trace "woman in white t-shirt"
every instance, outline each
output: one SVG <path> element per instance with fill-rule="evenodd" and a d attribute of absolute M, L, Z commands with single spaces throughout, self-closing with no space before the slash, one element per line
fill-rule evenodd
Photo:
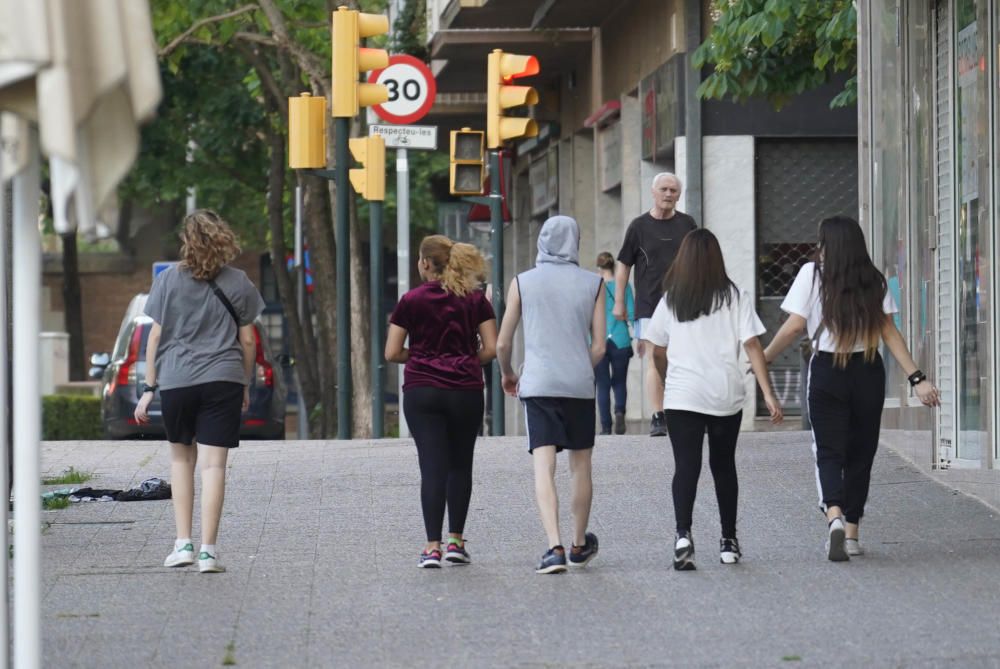
<path fill-rule="evenodd" d="M 735 453 L 745 395 L 745 364 L 740 363 L 740 347 L 746 351 L 774 423 L 782 421 L 782 410 L 769 381 L 762 348 L 757 337 L 765 331 L 748 293 L 740 291 L 727 275 L 718 239 L 708 230 L 699 229 L 687 234 L 663 283 L 664 294 L 641 337 L 654 345 L 653 359 L 659 374 L 665 378 L 663 407 L 675 461 L 672 491 L 676 521 L 674 569 L 694 570 L 694 546 L 691 532 L 693 508 L 702 461 L 702 445 L 707 431 L 709 444 L 709 462 L 715 484 L 721 522 L 720 561 L 725 564 L 737 563 L 742 555 L 736 536 L 738 488 Z"/>
<path fill-rule="evenodd" d="M 807 398 L 813 433 L 820 506 L 826 512 L 828 525 L 827 556 L 830 561 L 845 561 L 864 553 L 858 541 L 858 527 L 868 495 L 872 465 L 878 443 L 886 382 L 885 369 L 878 348 L 883 341 L 907 375 L 910 383 L 925 406 L 939 405 L 938 391 L 915 364 L 891 316 L 899 310 L 887 288 L 887 281 L 870 260 L 861 226 L 853 219 L 837 216 L 820 222 L 817 261 L 803 265 L 780 308 L 790 314 L 764 353 L 769 362 L 807 331 L 816 349 L 809 363 Z"/>

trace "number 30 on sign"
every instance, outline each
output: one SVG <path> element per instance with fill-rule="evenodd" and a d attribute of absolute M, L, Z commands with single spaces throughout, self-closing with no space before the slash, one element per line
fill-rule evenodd
<path fill-rule="evenodd" d="M 432 107 L 436 94 L 436 86 L 434 78 L 428 66 L 415 57 L 404 54 L 391 55 L 388 67 L 370 72 L 368 82 L 386 85 L 389 93 L 388 101 L 372 107 L 373 111 L 384 121 L 394 124 L 409 124 L 414 123 L 424 117 Z"/>

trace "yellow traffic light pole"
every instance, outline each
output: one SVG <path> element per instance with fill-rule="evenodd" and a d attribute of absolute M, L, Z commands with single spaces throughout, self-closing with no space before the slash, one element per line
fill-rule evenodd
<path fill-rule="evenodd" d="M 488 200 L 491 216 L 493 306 L 498 322 L 502 321 L 504 309 L 504 290 L 502 196 L 500 174 L 500 149 L 504 141 L 521 137 L 533 137 L 538 135 L 537 123 L 532 119 L 523 117 L 504 117 L 504 110 L 525 105 L 535 105 L 538 101 L 538 94 L 533 87 L 510 85 L 514 79 L 536 75 L 540 70 L 538 60 L 533 56 L 506 53 L 499 49 L 495 49 L 488 55 L 487 70 L 487 119 L 486 140 L 489 151 L 490 191 Z M 491 434 L 496 436 L 505 434 L 504 395 L 502 388 L 499 364 L 494 360 L 492 375 L 492 417 Z"/>
<path fill-rule="evenodd" d="M 342 6 L 332 13 L 332 112 L 335 128 L 335 170 L 324 169 L 326 161 L 325 98 L 313 98 L 307 93 L 289 99 L 289 164 L 294 169 L 302 169 L 313 175 L 335 180 L 337 189 L 336 234 L 337 332 L 337 395 L 338 439 L 351 439 L 350 268 L 349 243 L 350 183 L 354 183 L 359 193 L 371 202 L 372 224 L 372 289 L 376 294 L 372 301 L 372 357 L 373 431 L 375 437 L 382 437 L 384 413 L 382 347 L 382 319 L 380 311 L 382 301 L 381 236 L 382 201 L 384 197 L 384 143 L 381 137 L 349 140 L 351 119 L 359 115 L 360 107 L 388 101 L 388 89 L 383 85 L 359 82 L 360 72 L 389 66 L 387 51 L 360 47 L 360 39 L 388 33 L 388 16 L 367 14 Z M 353 152 L 365 168 L 349 171 L 349 152 Z"/>

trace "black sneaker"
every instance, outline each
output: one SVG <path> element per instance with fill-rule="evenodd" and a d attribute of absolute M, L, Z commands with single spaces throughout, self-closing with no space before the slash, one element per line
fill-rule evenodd
<path fill-rule="evenodd" d="M 667 436 L 667 429 L 664 411 L 654 412 L 651 420 L 650 433 L 649 433 L 651 437 Z"/>
<path fill-rule="evenodd" d="M 612 433 L 611 427 L 606 427 L 602 426 L 602 427 L 599 434 L 602 436 L 611 435 Z"/>
<path fill-rule="evenodd" d="M 626 424 L 625 415 L 623 412 L 615 413 L 614 424 L 614 433 L 617 435 L 624 435 L 626 432 Z"/>
<path fill-rule="evenodd" d="M 692 535 L 688 530 L 684 532 L 678 532 L 675 539 L 675 544 L 673 564 L 675 570 L 682 571 L 697 569 L 693 560 L 695 551 Z"/>
<path fill-rule="evenodd" d="M 540 564 L 536 571 L 539 574 L 549 574 L 562 573 L 567 571 L 567 563 L 565 549 L 561 546 L 556 546 L 551 548 L 544 554 Z"/>
<path fill-rule="evenodd" d="M 726 538 L 724 537 L 720 539 L 720 562 L 723 564 L 735 564 L 739 562 L 742 555 L 738 541 L 734 538 Z"/>
<path fill-rule="evenodd" d="M 598 553 L 599 544 L 597 536 L 593 533 L 587 532 L 585 535 L 585 544 L 582 546 L 573 545 L 569 554 L 569 567 L 580 568 L 585 567 Z"/>

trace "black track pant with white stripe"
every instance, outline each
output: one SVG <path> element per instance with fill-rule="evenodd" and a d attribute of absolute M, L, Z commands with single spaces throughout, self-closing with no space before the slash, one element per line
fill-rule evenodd
<path fill-rule="evenodd" d="M 809 366 L 808 398 L 809 414 L 812 426 L 820 502 L 824 509 L 834 506 L 841 507 L 847 522 L 858 523 L 863 514 L 869 491 L 871 471 L 879 440 L 881 416 L 885 397 L 886 372 L 880 355 L 870 362 L 865 362 L 863 353 L 852 354 L 845 368 L 835 367 L 833 353 L 819 352 L 813 356 Z"/>

